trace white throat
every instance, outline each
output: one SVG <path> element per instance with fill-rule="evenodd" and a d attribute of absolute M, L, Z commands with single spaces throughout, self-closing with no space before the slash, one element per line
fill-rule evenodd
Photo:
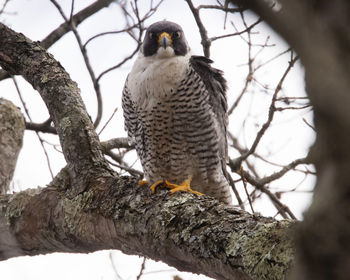
<path fill-rule="evenodd" d="M 189 53 L 184 56 L 175 56 L 173 49 L 168 47 L 167 49 L 160 48 L 155 55 L 146 57 L 141 52 L 139 55 L 133 66 L 133 67 L 128 77 L 127 86 L 130 90 L 132 99 L 135 105 L 140 109 L 145 110 L 149 110 L 157 103 L 166 99 L 169 95 L 173 94 L 178 85 L 184 77 L 189 66 L 189 59 L 191 55 Z"/>

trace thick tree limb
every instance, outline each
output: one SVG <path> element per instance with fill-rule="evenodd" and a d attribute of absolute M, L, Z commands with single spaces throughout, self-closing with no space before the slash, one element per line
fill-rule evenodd
<path fill-rule="evenodd" d="M 10 225 L 10 232 L 16 237 L 19 248 L 17 255 L 32 255 L 55 252 L 90 252 L 101 249 L 119 249 L 128 254 L 140 254 L 156 260 L 161 260 L 179 269 L 204 274 L 217 279 L 283 279 L 292 263 L 294 249 L 291 240 L 293 221 L 277 221 L 271 218 L 250 215 L 248 213 L 220 203 L 212 198 L 179 193 L 171 196 L 164 190 L 158 190 L 154 196 L 147 187 L 138 187 L 136 180 L 129 177 L 116 178 L 110 177 L 97 177 L 86 191 L 73 198 L 66 198 L 65 193 L 67 178 L 63 172 L 50 187 L 35 192 L 30 190 L 0 199 L 0 220 L 5 219 Z"/>
<path fill-rule="evenodd" d="M 110 169 L 105 161 L 100 147 L 100 143 L 92 125 L 80 95 L 80 92 L 76 84 L 70 78 L 61 65 L 37 43 L 31 41 L 21 34 L 16 33 L 0 23 L 0 63 L 3 68 L 12 74 L 20 74 L 40 93 L 49 111 L 51 118 L 54 123 L 59 136 L 63 152 L 68 165 L 75 188 L 74 193 L 82 191 L 86 186 L 89 176 L 96 172 L 105 172 Z"/>
<path fill-rule="evenodd" d="M 18 108 L 9 101 L 2 98 L 0 98 L 0 194 L 4 194 L 9 188 L 10 183 L 12 179 L 16 164 L 17 160 L 22 144 L 24 133 L 25 125 L 23 116 Z"/>

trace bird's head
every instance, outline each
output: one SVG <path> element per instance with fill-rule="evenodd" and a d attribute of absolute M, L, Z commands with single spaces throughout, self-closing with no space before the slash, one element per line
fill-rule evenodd
<path fill-rule="evenodd" d="M 147 30 L 144 40 L 143 44 L 142 49 L 144 56 L 152 56 L 157 54 L 163 56 L 171 57 L 172 56 L 183 56 L 187 54 L 189 50 L 189 48 L 182 29 L 181 26 L 175 23 L 167 21 L 160 21 L 151 25 Z"/>

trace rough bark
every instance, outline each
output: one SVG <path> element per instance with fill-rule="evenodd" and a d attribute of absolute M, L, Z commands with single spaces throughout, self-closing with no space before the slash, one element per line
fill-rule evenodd
<path fill-rule="evenodd" d="M 75 82 L 70 79 L 69 75 L 57 61 L 43 48 L 37 42 L 33 42 L 24 36 L 13 31 L 0 23 L 0 62 L 2 67 L 12 75 L 20 74 L 39 92 L 49 110 L 50 116 L 55 125 L 60 141 L 63 152 L 68 165 L 71 178 L 74 182 L 72 191 L 72 195 L 83 191 L 89 181 L 89 177 L 94 175 L 95 173 L 108 172 L 109 168 L 103 156 L 97 134 L 95 132 L 80 95 L 80 91 Z"/>
<path fill-rule="evenodd" d="M 0 194 L 4 194 L 8 191 L 10 183 L 12 179 L 16 164 L 19 153 L 22 146 L 23 139 L 25 126 L 24 118 L 19 109 L 15 106 L 9 101 L 2 98 L 0 98 Z"/>
<path fill-rule="evenodd" d="M 203 274 L 220 279 L 283 279 L 291 266 L 293 258 L 293 245 L 291 241 L 291 228 L 294 222 L 288 221 L 276 221 L 272 219 L 252 215 L 222 204 L 208 197 L 199 197 L 189 194 L 176 194 L 170 197 L 165 190 L 161 190 L 155 195 L 150 195 L 149 189 L 138 187 L 135 180 L 129 177 L 119 177 L 110 170 L 102 155 L 100 143 L 80 97 L 78 88 L 58 62 L 36 43 L 0 24 L 0 65 L 12 74 L 20 74 L 38 90 L 46 104 L 59 135 L 64 154 L 68 164 L 47 188 L 35 191 L 26 191 L 9 196 L 2 196 L 0 200 L 0 236 L 15 237 L 18 250 L 5 251 L 6 247 L 1 248 L 3 259 L 12 256 L 25 254 L 30 255 L 60 251 L 69 252 L 88 252 L 100 249 L 120 249 L 126 253 L 144 255 L 157 260 L 161 260 L 179 269 Z"/>
<path fill-rule="evenodd" d="M 300 56 L 305 70 L 306 89 L 314 108 L 314 119 L 317 136 L 316 142 L 311 150 L 311 156 L 316 167 L 318 175 L 313 202 L 306 214 L 297 234 L 297 267 L 292 279 L 348 279 L 350 271 L 349 263 L 350 255 L 349 237 L 350 233 L 350 171 L 350 151 L 349 147 L 350 139 L 350 81 L 349 77 L 350 69 L 350 2 L 346 0 L 327 1 L 323 0 L 315 1 L 281 0 L 279 12 L 270 8 L 265 1 L 255 0 L 237 1 L 232 2 L 244 5 L 257 13 L 292 46 Z"/>
<path fill-rule="evenodd" d="M 10 232 L 16 237 L 20 250 L 19 255 L 33 255 L 54 252 L 90 252 L 101 249 L 119 249 L 128 254 L 137 254 L 146 256 L 155 260 L 161 260 L 182 270 L 205 274 L 217 279 L 283 279 L 292 264 L 294 249 L 291 241 L 293 221 L 277 221 L 271 218 L 254 216 L 230 206 L 224 205 L 209 197 L 201 197 L 190 194 L 178 194 L 170 196 L 166 190 L 160 190 L 153 196 L 147 187 L 138 187 L 136 180 L 129 177 L 116 178 L 111 176 L 96 178 L 87 190 L 73 198 L 69 198 L 65 195 L 67 178 L 62 172 L 55 182 L 48 187 L 37 191 L 29 190 L 4 198 L 0 203 L 1 215 L 10 225 Z"/>

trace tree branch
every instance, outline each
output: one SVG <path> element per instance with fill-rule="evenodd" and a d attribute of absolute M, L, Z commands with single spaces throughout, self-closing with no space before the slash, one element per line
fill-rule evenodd
<path fill-rule="evenodd" d="M 9 186 L 12 179 L 16 164 L 19 153 L 21 149 L 24 133 L 24 119 L 22 114 L 19 109 L 15 106 L 9 101 L 2 98 L 0 98 L 0 194 L 4 194 L 9 190 Z"/>
<path fill-rule="evenodd" d="M 0 23 L 0 66 L 11 74 L 20 74 L 38 91 L 46 104 L 59 136 L 63 152 L 71 173 L 72 180 L 76 180 L 74 186 L 79 188 L 74 191 L 79 192 L 85 188 L 91 173 L 98 172 L 105 172 L 110 169 L 103 156 L 98 138 L 95 132 L 80 95 L 80 92 L 76 84 L 70 78 L 61 65 L 37 43 L 31 41 L 22 34 L 17 33 Z"/>
<path fill-rule="evenodd" d="M 17 255 L 32 255 L 55 252 L 90 252 L 102 249 L 119 249 L 128 254 L 140 254 L 156 260 L 161 260 L 181 270 L 204 274 L 217 279 L 282 279 L 291 266 L 294 252 L 291 237 L 292 228 L 295 223 L 291 221 L 277 221 L 271 218 L 255 216 L 221 203 L 207 196 L 197 196 L 190 193 L 169 195 L 167 190 L 159 189 L 153 196 L 148 188 L 138 186 L 136 180 L 129 177 L 117 178 L 109 177 L 97 177 L 86 191 L 72 199 L 65 197 L 67 178 L 62 171 L 58 180 L 46 188 L 38 191 L 29 190 L 5 197 L 0 197 L 0 218 L 6 219 L 10 226 L 10 233 L 16 236 L 19 248 Z"/>
<path fill-rule="evenodd" d="M 191 0 L 185 0 L 187 3 L 195 19 L 197 26 L 198 26 L 201 37 L 201 43 L 203 47 L 203 51 L 205 56 L 208 58 L 210 57 L 210 50 L 211 42 L 208 37 L 207 31 L 200 17 L 199 12 L 199 8 L 195 8 Z"/>

